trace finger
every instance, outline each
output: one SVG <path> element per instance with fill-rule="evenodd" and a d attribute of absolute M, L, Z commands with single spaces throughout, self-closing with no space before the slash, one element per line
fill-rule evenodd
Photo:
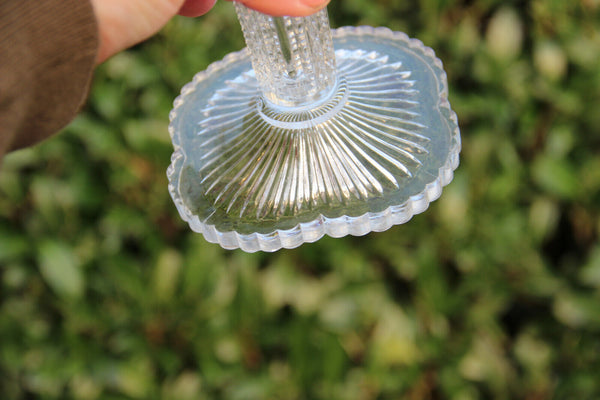
<path fill-rule="evenodd" d="M 100 35 L 100 47 L 98 57 L 98 63 L 103 61 L 114 54 L 143 40 L 148 38 L 162 28 L 180 9 L 184 0 L 92 0 L 93 7 L 97 18 Z"/>
<path fill-rule="evenodd" d="M 217 0 L 186 0 L 185 2 L 177 14 L 189 17 L 196 17 L 202 15 L 206 13 L 213 7 Z"/>
<path fill-rule="evenodd" d="M 329 0 L 236 0 L 248 7 L 266 14 L 274 16 L 296 16 L 298 17 L 311 15 L 325 7 L 329 2 Z"/>

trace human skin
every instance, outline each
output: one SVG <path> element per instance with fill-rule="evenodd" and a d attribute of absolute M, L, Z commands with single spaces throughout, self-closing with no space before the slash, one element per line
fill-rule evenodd
<path fill-rule="evenodd" d="M 190 17 L 196 17 L 204 14 L 212 8 L 217 0 L 91 0 L 97 19 L 99 28 L 100 44 L 96 63 L 101 63 L 113 55 L 148 38 L 157 32 L 173 17 L 178 14 Z M 247 6 L 264 13 L 276 16 L 288 15 L 293 16 L 305 16 L 310 15 L 326 6 L 329 0 L 238 0 Z"/>

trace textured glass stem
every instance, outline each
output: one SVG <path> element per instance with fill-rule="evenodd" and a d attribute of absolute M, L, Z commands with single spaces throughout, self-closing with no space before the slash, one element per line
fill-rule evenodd
<path fill-rule="evenodd" d="M 250 9 L 239 3 L 235 3 L 238 16 L 251 57 L 254 71 L 264 97 L 269 101 L 279 106 L 290 107 L 298 107 L 317 102 L 326 98 L 332 93 L 336 80 L 336 72 L 335 57 L 327 13 L 325 9 L 307 17 L 272 17 Z"/>

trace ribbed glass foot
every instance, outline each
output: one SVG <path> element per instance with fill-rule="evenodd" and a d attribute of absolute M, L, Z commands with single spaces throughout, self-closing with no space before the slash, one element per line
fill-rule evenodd
<path fill-rule="evenodd" d="M 409 220 L 412 215 L 424 211 L 441 193 L 441 188 L 450 182 L 458 162 L 460 139 L 456 117 L 448 104 L 446 77 L 440 61 L 421 42 L 385 28 L 344 28 L 333 31 L 336 73 L 330 92 L 308 105 L 290 107 L 274 103 L 262 95 L 247 50 L 234 53 L 200 73 L 182 91 L 172 112 L 170 130 L 175 149 L 168 172 L 170 192 L 181 215 L 195 231 L 200 232 L 209 240 L 229 249 L 240 248 L 246 251 L 273 251 L 315 241 L 325 234 L 335 237 L 381 231 Z"/>

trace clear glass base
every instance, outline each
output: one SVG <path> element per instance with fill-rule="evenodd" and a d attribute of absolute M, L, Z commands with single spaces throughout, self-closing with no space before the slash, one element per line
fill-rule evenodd
<path fill-rule="evenodd" d="M 432 51 L 419 41 L 385 28 L 362 27 L 333 30 L 337 71 L 337 81 L 330 95 L 317 103 L 291 108 L 275 105 L 261 95 L 247 51 L 234 53 L 200 73 L 182 91 L 171 114 L 170 132 L 175 149 L 168 172 L 170 193 L 183 219 L 208 240 L 229 249 L 240 248 L 246 251 L 273 251 L 316 241 L 325 234 L 336 237 L 386 230 L 393 225 L 403 223 L 427 208 L 429 203 L 440 196 L 442 187 L 451 181 L 460 150 L 460 137 L 456 116 L 448 104 L 446 77 L 441 64 Z"/>

